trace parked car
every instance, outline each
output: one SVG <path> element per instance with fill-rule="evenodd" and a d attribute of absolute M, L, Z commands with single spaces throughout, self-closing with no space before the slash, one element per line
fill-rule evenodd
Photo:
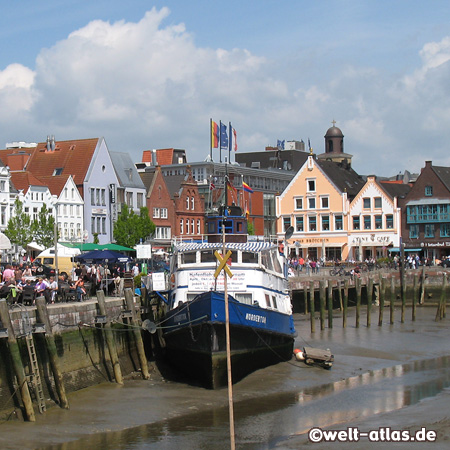
<path fill-rule="evenodd" d="M 41 263 L 37 261 L 34 261 L 31 267 L 32 271 L 37 277 L 45 275 L 47 278 L 51 276 L 55 276 L 55 269 L 47 265 Z"/>

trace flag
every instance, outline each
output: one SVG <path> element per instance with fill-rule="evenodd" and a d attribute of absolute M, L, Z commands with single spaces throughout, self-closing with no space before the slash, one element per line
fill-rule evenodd
<path fill-rule="evenodd" d="M 227 180 L 227 187 L 230 192 L 238 193 L 237 192 L 236 188 L 232 185 L 232 184 L 230 180 Z"/>
<path fill-rule="evenodd" d="M 311 147 L 310 140 L 308 137 L 308 150 L 311 150 Z"/>
<path fill-rule="evenodd" d="M 279 150 L 283 150 L 285 145 L 285 140 L 278 140 L 277 143 L 277 147 Z"/>
<path fill-rule="evenodd" d="M 218 148 L 219 144 L 219 127 L 217 123 L 211 120 L 211 147 L 214 148 Z"/>
<path fill-rule="evenodd" d="M 248 183 L 243 182 L 242 183 L 243 190 L 252 194 L 254 192 L 252 188 L 247 184 Z"/>
<path fill-rule="evenodd" d="M 228 150 L 228 139 L 227 128 L 226 124 L 222 124 L 220 121 L 220 148 Z"/>
<path fill-rule="evenodd" d="M 211 182 L 210 185 L 210 190 L 214 190 L 215 188 L 215 186 L 213 182 Z"/>
<path fill-rule="evenodd" d="M 231 125 L 231 123 L 229 123 L 229 151 L 233 150 L 236 151 L 237 151 L 237 135 L 236 131 Z"/>

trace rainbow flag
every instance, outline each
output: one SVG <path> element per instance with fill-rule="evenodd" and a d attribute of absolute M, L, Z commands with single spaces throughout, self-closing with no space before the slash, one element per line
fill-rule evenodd
<path fill-rule="evenodd" d="M 252 188 L 247 184 L 248 183 L 243 182 L 242 183 L 243 190 L 252 194 L 254 192 Z"/>
<path fill-rule="evenodd" d="M 218 148 L 219 144 L 219 127 L 217 123 L 211 120 L 211 147 L 214 148 Z"/>

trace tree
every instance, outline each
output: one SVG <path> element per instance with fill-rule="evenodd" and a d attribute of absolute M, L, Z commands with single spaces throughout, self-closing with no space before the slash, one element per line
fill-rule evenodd
<path fill-rule="evenodd" d="M 114 224 L 113 234 L 117 244 L 132 248 L 142 240 L 143 241 L 153 233 L 155 229 L 155 224 L 151 221 L 146 207 L 141 207 L 139 215 L 134 213 L 134 211 L 129 209 L 128 205 L 124 204 L 117 220 Z"/>
<path fill-rule="evenodd" d="M 11 218 L 8 222 L 7 226 L 4 232 L 5 235 L 10 239 L 11 243 L 16 244 L 24 248 L 33 240 L 33 236 L 31 228 L 31 220 L 29 215 L 25 213 L 23 208 L 23 204 L 17 197 L 14 203 L 14 210 Z"/>
<path fill-rule="evenodd" d="M 53 246 L 54 242 L 54 234 L 55 220 L 53 216 L 49 214 L 48 207 L 44 204 L 39 211 L 37 219 L 32 221 L 31 227 L 33 238 L 38 244 L 43 246 L 46 248 Z"/>

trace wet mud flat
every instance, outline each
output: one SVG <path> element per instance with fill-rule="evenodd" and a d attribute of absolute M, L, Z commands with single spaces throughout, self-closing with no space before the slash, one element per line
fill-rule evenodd
<path fill-rule="evenodd" d="M 335 356 L 335 364 L 329 371 L 293 360 L 257 371 L 233 386 L 237 448 L 297 448 L 309 442 L 305 432 L 312 426 L 335 428 L 359 424 L 367 429 L 380 426 L 407 428 L 429 425 L 440 432 L 433 448 L 448 444 L 450 408 L 447 387 L 450 348 L 448 344 L 450 336 L 449 318 L 435 323 L 435 307 L 418 308 L 416 323 L 410 320 L 409 309 L 404 325 L 398 320 L 392 325 L 388 324 L 356 327 L 350 314 L 347 327 L 343 329 L 339 314 L 335 316 L 333 328 L 310 333 L 308 317 L 296 315 L 296 327 L 299 333 L 295 347 L 309 346 L 330 349 Z M 4 421 L 0 423 L 0 449 L 29 449 L 42 448 L 65 449 L 113 448 L 120 449 L 157 448 L 228 448 L 228 395 L 226 389 L 212 391 L 185 384 L 165 381 L 155 371 L 150 381 L 127 380 L 124 386 L 106 383 L 74 393 L 69 398 L 71 408 L 67 411 L 54 406 L 34 422 Z M 329 443 L 309 444 L 323 448 L 348 448 L 349 444 Z M 372 443 L 378 449 L 412 444 Z M 352 443 L 352 448 L 368 448 L 369 442 Z"/>

